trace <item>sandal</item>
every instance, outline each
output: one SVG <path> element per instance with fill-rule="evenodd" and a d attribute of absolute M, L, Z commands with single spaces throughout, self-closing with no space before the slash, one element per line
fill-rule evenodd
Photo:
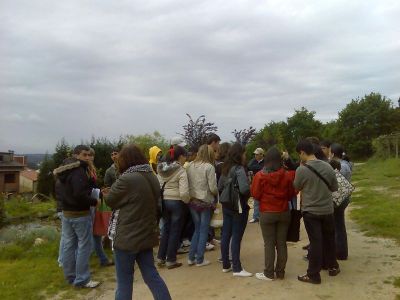
<path fill-rule="evenodd" d="M 304 274 L 306 275 L 298 276 L 298 280 L 303 282 L 315 284 L 321 284 L 321 280 L 320 279 L 318 280 L 310 278 L 307 274 Z"/>

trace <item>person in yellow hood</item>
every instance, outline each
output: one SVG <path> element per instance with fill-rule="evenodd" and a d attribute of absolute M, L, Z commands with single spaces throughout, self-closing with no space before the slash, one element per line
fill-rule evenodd
<path fill-rule="evenodd" d="M 154 146 L 149 149 L 149 163 L 151 166 L 154 173 L 157 174 L 157 165 L 160 158 L 162 154 L 162 151 L 159 147 L 155 146 Z"/>

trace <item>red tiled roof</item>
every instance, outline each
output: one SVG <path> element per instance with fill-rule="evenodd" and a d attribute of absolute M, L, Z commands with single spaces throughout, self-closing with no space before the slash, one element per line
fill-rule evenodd
<path fill-rule="evenodd" d="M 34 170 L 27 169 L 23 171 L 19 174 L 22 176 L 29 179 L 29 180 L 33 181 L 37 181 L 38 177 L 38 172 Z"/>

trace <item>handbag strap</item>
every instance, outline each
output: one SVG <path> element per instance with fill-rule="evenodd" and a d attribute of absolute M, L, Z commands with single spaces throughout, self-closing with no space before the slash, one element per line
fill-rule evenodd
<path fill-rule="evenodd" d="M 307 164 L 304 164 L 304 166 L 308 168 L 310 170 L 315 174 L 325 183 L 329 190 L 331 190 L 331 188 L 327 180 L 316 170 L 311 166 Z"/>

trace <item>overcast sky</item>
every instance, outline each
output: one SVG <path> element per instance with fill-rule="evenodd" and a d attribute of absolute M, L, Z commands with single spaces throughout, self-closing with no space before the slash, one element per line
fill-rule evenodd
<path fill-rule="evenodd" d="M 233 140 L 232 131 L 253 126 L 260 130 L 267 122 L 284 120 L 302 106 L 317 112 L 317 118 L 325 122 L 334 119 L 350 100 L 374 91 L 383 94 L 396 102 L 400 95 L 400 1 L 337 0 L 333 1 L 259 1 L 218 0 L 206 1 L 191 0 L 171 1 L 108 1 L 0 0 L 0 151 L 12 149 L 20 153 L 35 153 L 52 152 L 56 143 L 63 137 L 75 144 L 94 135 L 113 139 L 126 134 L 143 134 L 159 130 L 167 139 L 177 134 L 187 121 L 186 112 L 195 117 L 203 114 L 218 126 L 220 136 L 225 140 Z"/>

